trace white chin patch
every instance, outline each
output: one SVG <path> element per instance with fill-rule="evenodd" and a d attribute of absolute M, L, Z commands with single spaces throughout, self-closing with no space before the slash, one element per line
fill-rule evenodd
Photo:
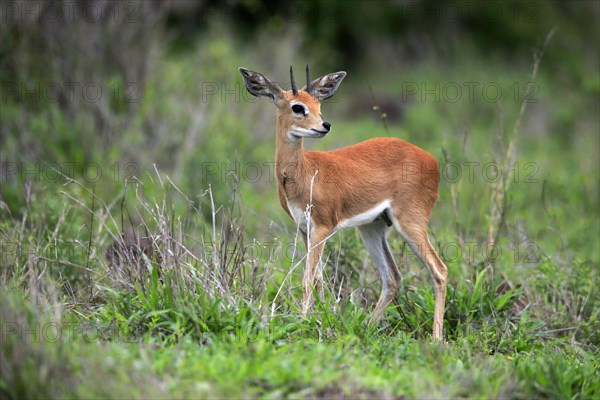
<path fill-rule="evenodd" d="M 312 130 L 300 127 L 293 125 L 288 133 L 288 137 L 292 138 L 293 139 L 297 139 L 303 137 L 314 137 L 319 136 L 318 133 Z"/>

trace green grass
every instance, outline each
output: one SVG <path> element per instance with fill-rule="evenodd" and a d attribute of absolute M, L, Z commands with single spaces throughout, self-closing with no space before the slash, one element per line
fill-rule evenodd
<path fill-rule="evenodd" d="M 411 397 L 512 397 L 593 398 L 599 390 L 597 353 L 565 341 L 540 338 L 539 328 L 522 318 L 502 333 L 484 323 L 477 329 L 462 330 L 458 337 L 443 344 L 416 339 L 410 334 L 391 328 L 366 328 L 364 312 L 351 305 L 344 306 L 344 311 L 336 315 L 325 310 L 308 319 L 288 314 L 268 319 L 262 318 L 250 308 L 218 310 L 218 305 L 186 299 L 186 303 L 196 311 L 187 323 L 174 315 L 183 312 L 184 306 L 176 305 L 174 313 L 149 311 L 144 300 L 123 297 L 118 301 L 140 303 L 128 319 L 105 324 L 113 313 L 101 310 L 85 320 L 69 324 L 63 322 L 63 335 L 56 341 L 58 335 L 42 328 L 50 319 L 38 319 L 39 313 L 12 297 L 3 296 L 2 316 L 4 321 L 19 321 L 20 329 L 29 330 L 29 334 L 7 334 L 3 339 L 3 361 L 12 360 L 3 374 L 3 392 L 13 398 L 48 396 L 107 397 L 216 397 L 327 397 L 339 395 L 362 398 L 406 396 Z"/>

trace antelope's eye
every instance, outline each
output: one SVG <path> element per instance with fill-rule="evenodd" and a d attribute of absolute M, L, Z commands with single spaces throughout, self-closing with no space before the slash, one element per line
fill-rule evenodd
<path fill-rule="evenodd" d="M 292 107 L 292 111 L 297 114 L 304 115 L 306 114 L 305 109 L 303 106 L 298 104 L 294 104 Z"/>

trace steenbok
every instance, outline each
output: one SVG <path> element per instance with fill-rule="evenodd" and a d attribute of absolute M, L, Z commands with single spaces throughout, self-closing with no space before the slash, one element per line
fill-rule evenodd
<path fill-rule="evenodd" d="M 431 212 L 438 198 L 439 171 L 435 157 L 418 147 L 398 138 L 375 138 L 347 147 L 331 151 L 304 151 L 302 138 L 324 138 L 330 131 L 332 125 L 321 116 L 320 101 L 333 96 L 346 74 L 342 71 L 329 74 L 311 81 L 306 67 L 306 86 L 298 90 L 290 67 L 291 91 L 284 90 L 261 74 L 244 68 L 239 68 L 247 90 L 255 96 L 265 96 L 272 99 L 277 108 L 276 137 L 276 174 L 281 205 L 294 220 L 302 234 L 308 253 L 303 279 L 304 295 L 302 305 L 303 314 L 311 309 L 313 288 L 322 294 L 322 271 L 321 258 L 326 240 L 339 229 L 354 227 L 358 228 L 368 251 L 379 269 L 382 281 L 382 290 L 371 321 L 378 319 L 395 295 L 400 283 L 400 274 L 388 246 L 386 238 L 391 226 L 397 231 L 431 273 L 435 288 L 435 305 L 433 327 L 433 338 L 442 340 L 443 336 L 443 323 L 446 292 L 447 268 L 432 247 L 428 237 L 427 227 Z"/>

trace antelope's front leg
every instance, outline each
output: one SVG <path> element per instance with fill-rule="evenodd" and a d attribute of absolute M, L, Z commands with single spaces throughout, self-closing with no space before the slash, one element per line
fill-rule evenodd
<path fill-rule="evenodd" d="M 305 242 L 307 250 L 307 259 L 303 279 L 303 286 L 304 292 L 302 304 L 302 311 L 303 315 L 306 315 L 312 306 L 313 293 L 313 289 L 315 289 L 322 300 L 323 296 L 323 280 L 321 262 L 322 255 L 327 237 L 327 232 L 314 229 L 312 235 L 305 239 Z"/>

